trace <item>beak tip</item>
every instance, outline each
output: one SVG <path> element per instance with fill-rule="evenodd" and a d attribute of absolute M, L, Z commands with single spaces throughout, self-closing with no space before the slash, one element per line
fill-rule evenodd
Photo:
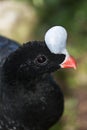
<path fill-rule="evenodd" d="M 61 64 L 61 68 L 72 68 L 76 70 L 77 66 L 76 60 L 71 56 L 70 56 Z"/>
<path fill-rule="evenodd" d="M 76 61 L 73 68 L 76 70 L 77 68 L 77 64 Z"/>
<path fill-rule="evenodd" d="M 73 68 L 76 70 L 77 69 L 77 65 L 76 64 Z"/>

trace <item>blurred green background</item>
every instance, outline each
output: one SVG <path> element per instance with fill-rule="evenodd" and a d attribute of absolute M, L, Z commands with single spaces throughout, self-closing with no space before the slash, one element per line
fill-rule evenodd
<path fill-rule="evenodd" d="M 17 41 L 22 44 L 30 40 L 44 40 L 44 35 L 47 30 L 51 27 L 55 25 L 61 25 L 65 27 L 67 29 L 68 33 L 68 41 L 67 48 L 70 54 L 74 56 L 76 58 L 77 62 L 77 69 L 76 71 L 71 69 L 61 70 L 54 73 L 53 75 L 55 79 L 62 88 L 65 98 L 65 110 L 63 115 L 61 119 L 56 125 L 51 128 L 51 130 L 87 130 L 87 0 L 34 0 L 9 0 L 3 1 L 5 0 L 0 0 L 0 34 L 8 37 Z"/>

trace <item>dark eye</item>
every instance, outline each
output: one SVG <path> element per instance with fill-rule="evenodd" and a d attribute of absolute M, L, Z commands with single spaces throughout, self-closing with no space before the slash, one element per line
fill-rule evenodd
<path fill-rule="evenodd" d="M 35 63 L 42 65 L 46 63 L 47 61 L 47 60 L 46 56 L 42 55 L 41 55 L 37 56 L 37 58 L 35 59 Z"/>

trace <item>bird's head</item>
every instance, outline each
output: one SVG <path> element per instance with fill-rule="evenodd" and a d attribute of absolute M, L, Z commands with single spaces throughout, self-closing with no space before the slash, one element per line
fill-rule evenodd
<path fill-rule="evenodd" d="M 22 77 L 23 81 L 24 79 L 28 79 L 31 76 L 38 76 L 39 74 L 48 73 L 55 71 L 60 68 L 76 68 L 76 63 L 73 57 L 70 56 L 67 51 L 66 48 L 67 33 L 65 29 L 63 27 L 59 26 L 54 26 L 46 32 L 45 37 L 45 41 L 42 42 L 38 41 L 28 42 L 11 54 L 7 59 L 4 66 L 5 66 L 4 70 L 6 70 L 7 74 L 10 75 L 9 71 L 10 73 L 11 71 L 11 78 L 12 76 L 16 78 L 17 76 L 20 80 Z"/>

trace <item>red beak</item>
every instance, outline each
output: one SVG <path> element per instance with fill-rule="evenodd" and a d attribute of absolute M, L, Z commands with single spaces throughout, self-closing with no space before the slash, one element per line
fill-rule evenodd
<path fill-rule="evenodd" d="M 76 65 L 77 67 L 75 59 L 71 56 L 70 56 L 60 65 L 62 69 L 63 68 L 72 68 L 76 69 Z"/>

